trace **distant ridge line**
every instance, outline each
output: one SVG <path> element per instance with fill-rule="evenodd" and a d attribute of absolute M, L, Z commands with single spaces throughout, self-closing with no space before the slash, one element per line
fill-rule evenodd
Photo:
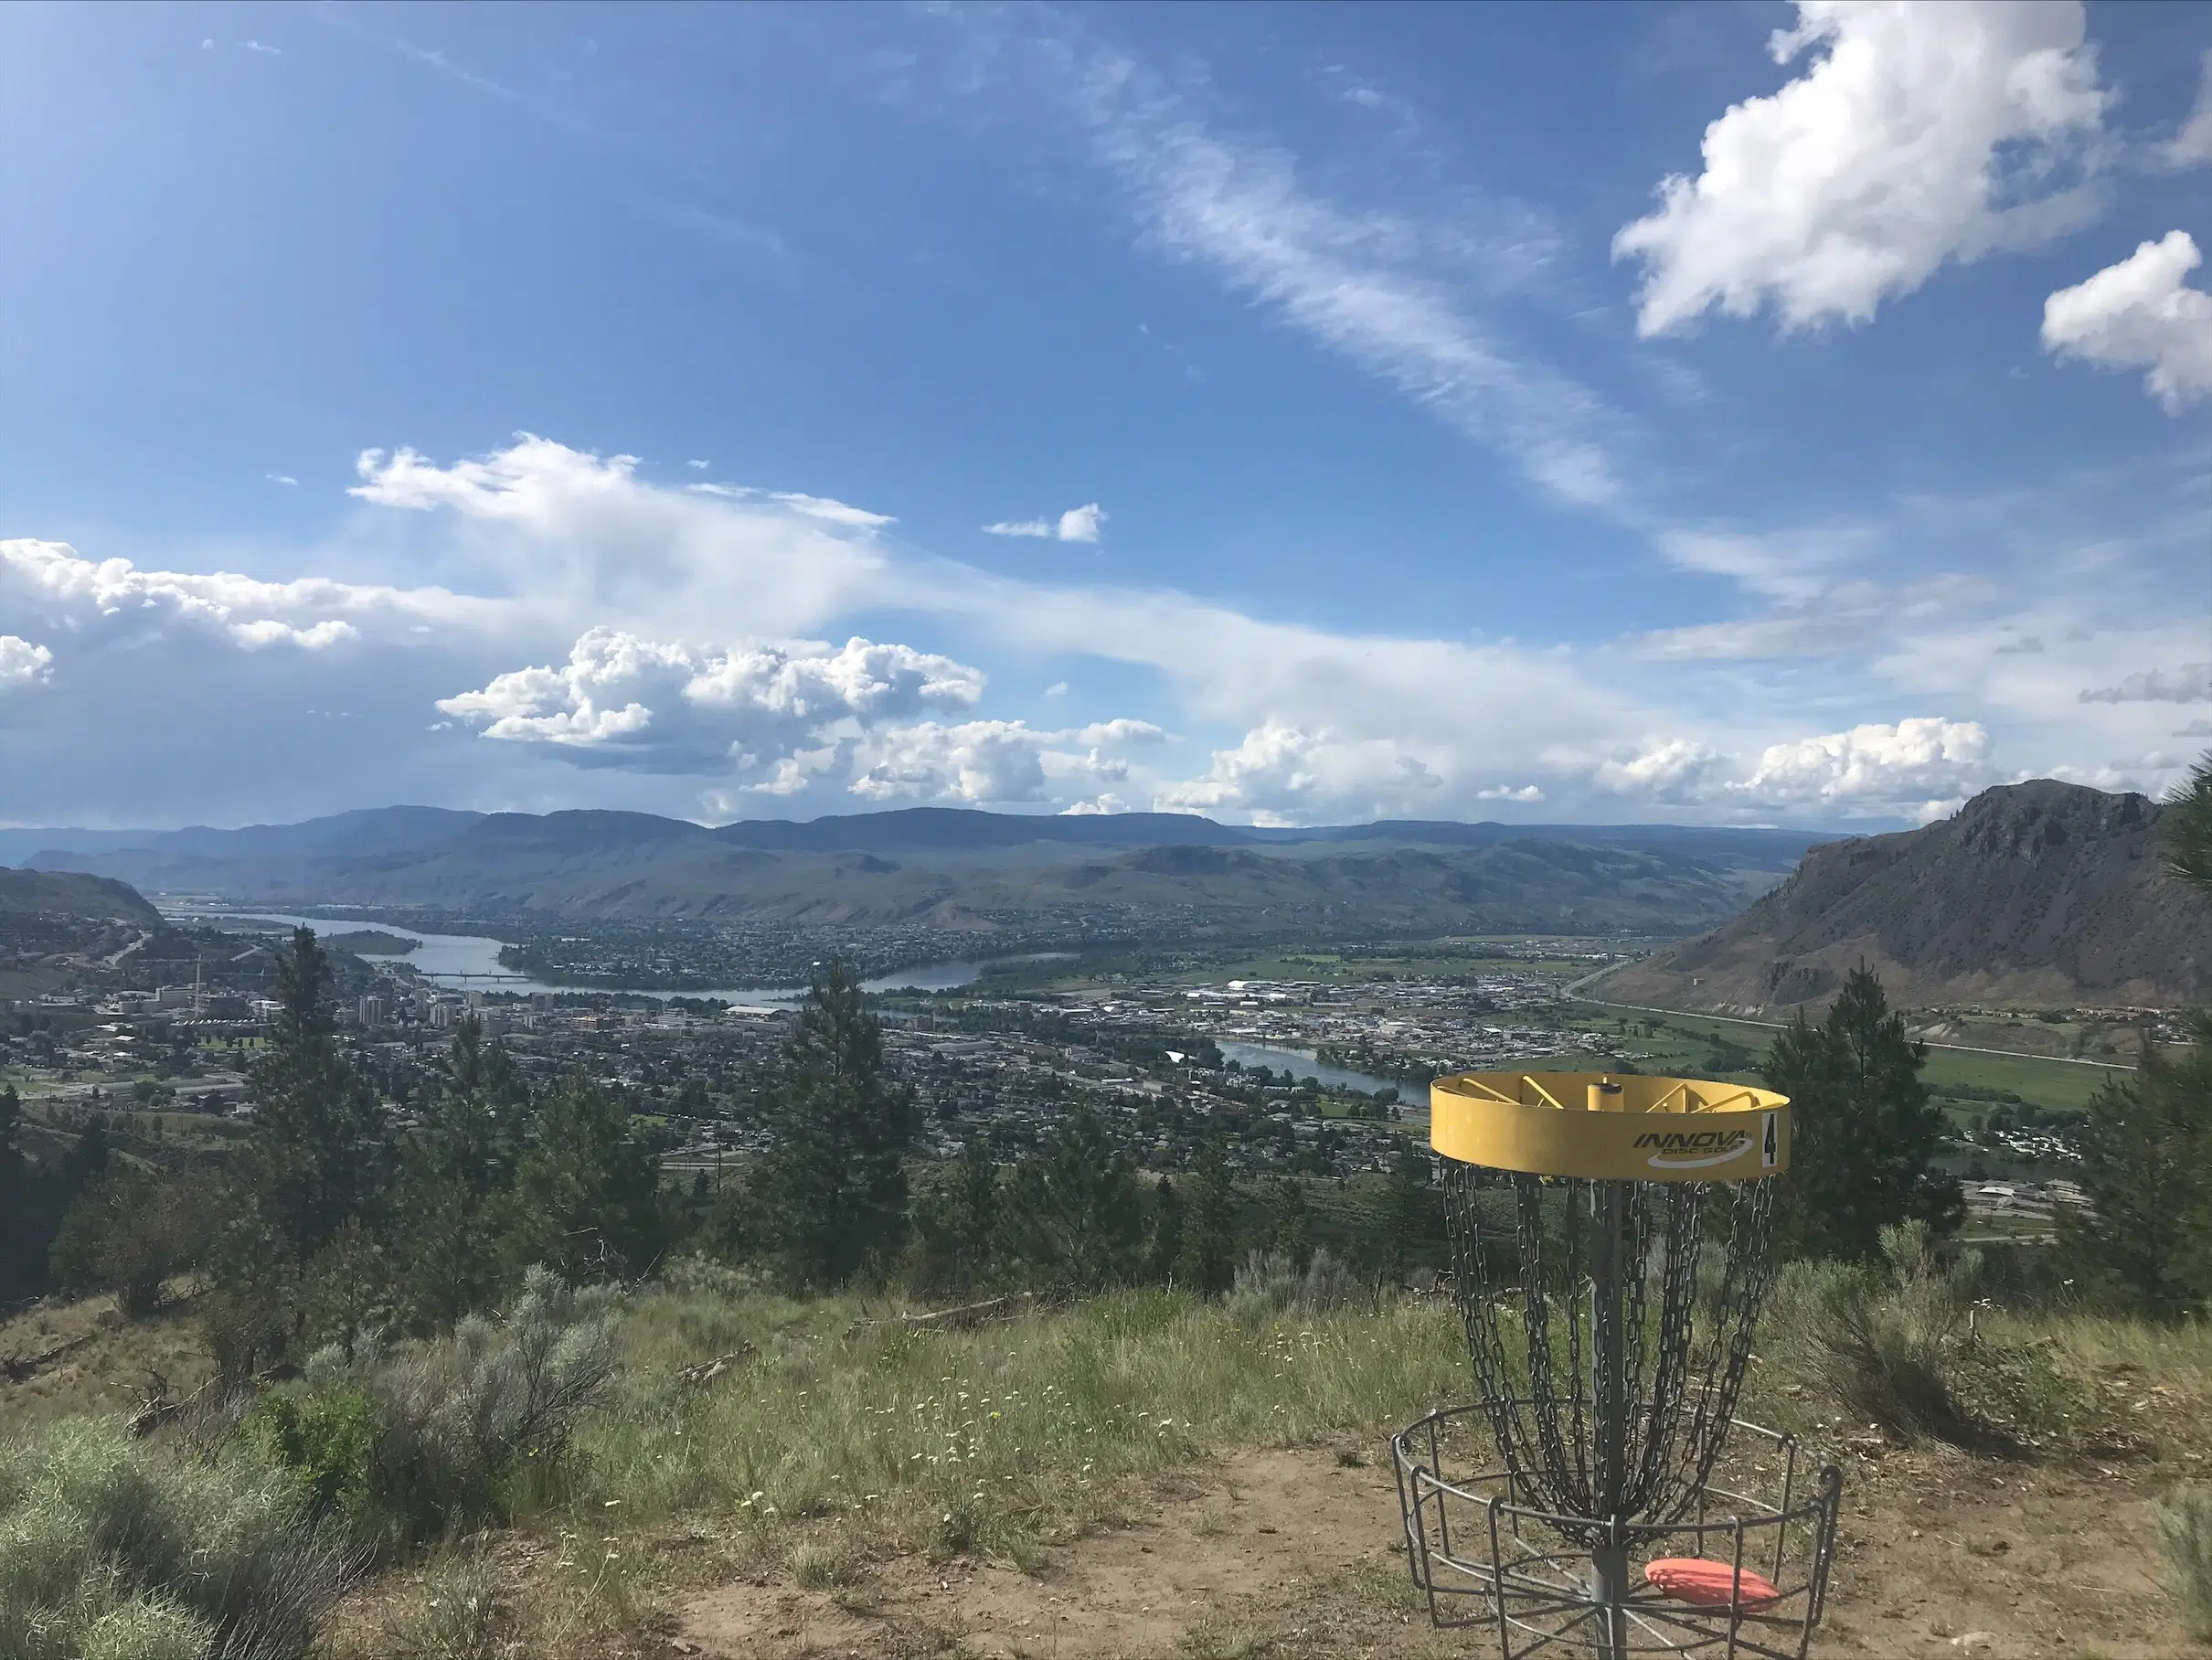
<path fill-rule="evenodd" d="M 227 829 L 197 825 L 173 830 L 105 830 L 68 827 L 0 828 L 0 865 L 54 864 L 68 858 L 130 852 L 206 857 L 347 858 L 418 853 L 473 833 L 669 841 L 708 836 L 726 846 L 771 852 L 950 851 L 1046 843 L 1128 847 L 1170 846 L 1259 847 L 1314 843 L 1393 842 L 1443 846 L 1484 846 L 1512 841 L 1657 845 L 1688 853 L 1751 847 L 1798 852 L 1847 833 L 1718 825 L 1511 824 L 1495 821 L 1382 820 L 1353 825 L 1286 827 L 1232 825 L 1196 814 L 1149 812 L 1110 814 L 1023 814 L 969 808 L 917 807 L 800 819 L 744 819 L 712 827 L 647 813 L 578 808 L 537 814 L 399 805 L 351 811 L 284 825 L 259 824 Z"/>

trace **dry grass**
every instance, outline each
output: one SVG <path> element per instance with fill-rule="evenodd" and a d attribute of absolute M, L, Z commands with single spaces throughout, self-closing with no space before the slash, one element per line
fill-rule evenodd
<path fill-rule="evenodd" d="M 1034 1571 L 1058 1543 L 1145 1516 L 1162 1477 L 1237 1447 L 1320 1446 L 1373 1462 L 1385 1432 L 1470 1389 L 1462 1331 L 1451 1308 L 1412 1303 L 1265 1317 L 1168 1293 L 1135 1291 L 971 1331 L 908 1329 L 881 1300 L 787 1301 L 731 1282 L 636 1298 L 620 1333 L 624 1370 L 613 1394 L 582 1419 L 558 1478 L 530 1486 L 495 1566 L 450 1557 L 388 1581 L 333 1654 L 586 1655 L 652 1623 L 674 1589 L 742 1574 L 795 1581 L 841 1603 L 878 1594 L 877 1564 L 899 1559 L 984 1558 Z M 1983 1312 L 1977 1341 L 1993 1351 L 2033 1355 L 2053 1388 L 2019 1406 L 2025 1423 L 2068 1416 L 2159 1426 L 2143 1451 L 2179 1464 L 2198 1436 L 2166 1434 L 2176 1422 L 2212 1421 L 2212 1332 L 2071 1313 L 2013 1316 Z M 1335 1585 L 1324 1602 L 1220 1610 L 1188 1643 L 1193 1655 L 1324 1654 L 1324 1641 L 1402 1623 L 1380 1580 Z M 1858 1432 L 1829 1395 L 1786 1370 L 1779 1331 L 1747 1389 L 1744 1415 L 1789 1428 Z M 748 1358 L 701 1388 L 681 1382 L 681 1367 L 742 1351 Z M 48 1314 L 52 1330 L 92 1329 L 97 1310 Z M 109 1371 L 119 1395 L 138 1380 Z"/>
<path fill-rule="evenodd" d="M 0 1322 L 0 1358 L 19 1359 L 43 1355 L 63 1344 L 90 1339 L 17 1382 L 0 1371 L 0 1434 L 68 1416 L 124 1413 L 135 1409 L 153 1374 L 161 1373 L 179 1393 L 187 1393 L 214 1374 L 201 1341 L 194 1305 L 174 1303 L 146 1320 L 129 1323 L 116 1312 L 113 1298 L 105 1295 L 70 1304 L 48 1304 Z"/>
<path fill-rule="evenodd" d="M 1464 1386 L 1458 1325 L 1447 1311 L 1401 1304 L 1378 1314 L 1337 1312 L 1257 1325 L 1178 1294 L 1119 1293 L 1072 1310 L 967 1332 L 919 1332 L 865 1320 L 859 1303 L 836 1300 L 803 1306 L 764 1297 L 732 1304 L 675 1296 L 648 1301 L 629 1322 L 631 1382 L 622 1401 L 579 1433 L 571 1514 L 617 1507 L 632 1525 L 702 1513 L 760 1535 L 829 1517 L 913 1548 L 973 1548 L 1018 1556 L 1025 1541 L 1069 1537 L 1123 1514 L 1128 1486 L 1225 1446 L 1303 1444 L 1409 1420 Z M 673 1378 L 679 1366 L 746 1342 L 758 1348 L 754 1364 L 703 1390 L 686 1389 Z"/>

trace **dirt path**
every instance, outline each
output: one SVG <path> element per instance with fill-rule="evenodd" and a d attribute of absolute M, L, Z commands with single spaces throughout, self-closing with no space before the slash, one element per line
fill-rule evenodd
<path fill-rule="evenodd" d="M 675 1652 L 742 1660 L 847 1660 L 853 1656 L 975 1656 L 977 1660 L 1150 1660 L 1154 1656 L 1388 1657 L 1484 1653 L 1478 1634 L 1433 1633 L 1407 1589 L 1394 1486 L 1386 1466 L 1346 1467 L 1326 1450 L 1240 1452 L 1163 1492 L 1153 1520 L 1057 1549 L 1041 1576 L 973 1562 L 889 1561 L 840 1592 L 804 1590 L 789 1581 L 727 1584 L 681 1605 Z M 2157 1584 L 2145 1482 L 2128 1474 L 2016 1466 L 1955 1454 L 1895 1454 L 1849 1471 L 1831 1615 L 1813 1651 L 1823 1657 L 1978 1655 L 1986 1660 L 2202 1660 L 2207 1651 L 2184 1638 Z"/>

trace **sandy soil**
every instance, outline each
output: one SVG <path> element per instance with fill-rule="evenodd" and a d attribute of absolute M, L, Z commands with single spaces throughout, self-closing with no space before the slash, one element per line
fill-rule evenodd
<path fill-rule="evenodd" d="M 1134 1660 L 1153 1656 L 1402 1656 L 1485 1652 L 1476 1633 L 1435 1633 L 1407 1591 L 1395 1494 L 1387 1465 L 1344 1466 L 1328 1449 L 1239 1453 L 1161 1492 L 1154 1520 L 1058 1548 L 1040 1576 L 974 1562 L 886 1561 L 835 1595 L 775 1580 L 727 1584 L 682 1601 L 669 1650 L 730 1660 L 848 1660 L 854 1656 L 974 1655 L 980 1660 Z M 2207 1652 L 2185 1639 L 2158 1585 L 2144 1474 L 2090 1463 L 2058 1469 L 1930 1451 L 1852 1459 L 1828 1619 L 1812 1651 L 1819 1656 L 2047 1656 L 2054 1660 L 2181 1660 Z"/>

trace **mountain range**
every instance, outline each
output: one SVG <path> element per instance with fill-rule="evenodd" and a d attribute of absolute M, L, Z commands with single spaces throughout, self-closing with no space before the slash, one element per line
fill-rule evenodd
<path fill-rule="evenodd" d="M 1968 1004 L 2175 1006 L 2212 1001 L 2212 906 L 2168 872 L 2158 843 L 2159 806 L 2146 798 L 2045 780 L 1988 789 L 1951 817 L 1915 830 L 1814 846 L 1793 875 L 1717 931 L 1609 975 L 1601 995 L 1613 1001 L 1738 1015 L 1771 1014 L 1825 1000 L 1860 961 L 1877 971 L 1894 1002 L 1919 1007 Z"/>
<path fill-rule="evenodd" d="M 18 830 L 0 831 L 0 859 L 121 878 L 147 892 L 196 895 L 255 905 L 353 904 L 535 917 L 736 919 L 801 926 L 915 924 L 965 929 L 1115 923 L 1277 935 L 1315 926 L 1345 932 L 1565 931 L 1680 933 L 1717 923 L 1788 873 L 1819 833 L 1686 826 L 1515 825 L 1407 821 L 1299 829 L 1237 826 L 1183 814 L 1048 816 L 927 808 L 794 821 L 750 820 L 713 827 L 638 813 L 482 814 L 394 806 L 280 825 L 154 832 Z"/>

